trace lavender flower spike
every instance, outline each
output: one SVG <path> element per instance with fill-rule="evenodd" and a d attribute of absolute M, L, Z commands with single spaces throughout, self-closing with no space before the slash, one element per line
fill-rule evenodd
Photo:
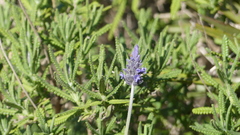
<path fill-rule="evenodd" d="M 140 84 L 144 81 L 142 79 L 141 74 L 145 74 L 146 72 L 146 68 L 141 68 L 142 64 L 140 58 L 139 51 L 139 47 L 140 46 L 136 45 L 133 50 L 131 55 L 130 59 L 127 60 L 127 64 L 128 63 L 126 68 L 122 70 L 125 71 L 120 73 L 121 79 L 124 79 L 128 85 L 132 85 L 133 84 L 135 86 Z"/>

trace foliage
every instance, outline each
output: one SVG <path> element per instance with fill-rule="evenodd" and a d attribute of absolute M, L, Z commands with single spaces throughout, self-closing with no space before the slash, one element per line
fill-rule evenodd
<path fill-rule="evenodd" d="M 136 87 L 134 99 L 130 133 L 140 135 L 169 134 L 239 134 L 240 130 L 239 71 L 239 28 L 238 30 L 240 5 L 238 1 L 216 0 L 209 2 L 209 0 L 200 0 L 188 1 L 179 0 L 165 1 L 162 5 L 158 4 L 162 1 L 152 1 L 153 5 L 148 0 L 117 0 L 113 1 L 67 0 L 38 1 L 26 0 L 9 0 L 0 4 L 0 107 L 0 134 L 16 134 L 20 135 L 45 134 L 58 135 L 73 134 L 120 135 L 124 133 L 130 93 L 130 87 L 120 78 L 119 73 L 126 67 L 126 63 L 133 46 L 138 44 L 143 65 L 147 70 L 147 74 L 143 76 L 144 83 Z"/>

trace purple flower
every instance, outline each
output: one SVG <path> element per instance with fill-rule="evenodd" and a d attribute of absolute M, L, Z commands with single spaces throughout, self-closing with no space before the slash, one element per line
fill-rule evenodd
<path fill-rule="evenodd" d="M 120 72 L 121 79 L 124 79 L 128 85 L 132 85 L 133 84 L 135 86 L 141 84 L 143 81 L 141 75 L 141 74 L 145 74 L 146 72 L 146 68 L 142 68 L 141 65 L 142 67 L 141 59 L 140 61 L 139 48 L 137 44 L 134 48 L 134 50 L 132 52 L 130 59 L 127 59 L 127 68 L 123 69 L 123 72 Z"/>

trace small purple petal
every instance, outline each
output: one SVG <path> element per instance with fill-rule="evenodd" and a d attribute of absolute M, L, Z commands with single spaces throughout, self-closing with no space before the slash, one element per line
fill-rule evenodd
<path fill-rule="evenodd" d="M 136 73 L 141 74 L 145 74 L 146 72 L 146 68 L 139 68 L 135 70 L 138 72 Z"/>
<path fill-rule="evenodd" d="M 124 75 L 121 71 L 120 74 L 121 79 L 124 79 Z"/>
<path fill-rule="evenodd" d="M 132 57 L 133 59 L 137 59 L 139 57 L 138 53 L 139 55 L 139 48 L 137 44 L 134 48 L 134 50 L 132 52 Z"/>
<path fill-rule="evenodd" d="M 136 75 L 134 76 L 134 80 L 137 84 L 141 79 L 140 75 Z"/>

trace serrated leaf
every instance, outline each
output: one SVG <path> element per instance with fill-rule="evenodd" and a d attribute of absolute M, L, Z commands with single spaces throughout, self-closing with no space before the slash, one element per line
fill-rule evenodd
<path fill-rule="evenodd" d="M 235 59 L 234 57 L 234 61 L 232 65 L 230 70 L 230 74 L 229 79 L 231 79 L 234 74 L 234 70 L 235 71 L 238 64 L 238 61 L 240 56 L 239 49 L 237 49 L 238 54 L 237 52 Z"/>
<path fill-rule="evenodd" d="M 158 18 L 155 18 L 152 24 L 151 23 L 151 28 L 148 36 L 147 37 L 147 45 L 151 45 L 151 42 L 155 33 L 157 29 L 156 28 L 159 23 Z"/>
<path fill-rule="evenodd" d="M 49 55 L 51 60 L 57 71 L 57 73 L 61 78 L 64 82 L 67 82 L 66 76 L 64 75 L 62 70 L 60 66 L 56 60 L 56 59 L 53 53 L 52 47 L 50 45 L 48 46 L 49 50 Z"/>
<path fill-rule="evenodd" d="M 35 79 L 39 82 L 46 88 L 47 88 L 48 91 L 52 92 L 57 95 L 65 99 L 67 99 L 74 102 L 74 100 L 69 96 L 71 95 L 69 95 L 65 92 L 56 87 L 53 86 L 41 78 L 37 76 L 34 76 Z"/>
<path fill-rule="evenodd" d="M 92 106 L 96 106 L 102 104 L 102 102 L 100 101 L 93 101 L 95 102 L 87 103 L 86 104 L 81 106 L 75 107 L 75 109 L 85 109 Z"/>
<path fill-rule="evenodd" d="M 92 25 L 94 26 L 99 23 L 99 21 L 101 18 L 101 16 L 103 12 L 103 5 L 99 5 L 101 6 L 93 6 L 95 7 L 93 8 L 98 7 L 98 10 L 94 12 L 96 13 L 92 14 L 95 15 L 93 17 L 93 21 Z"/>
<path fill-rule="evenodd" d="M 236 94 L 233 90 L 228 88 L 227 90 L 228 96 L 229 99 L 232 104 L 238 108 L 238 112 L 240 113 L 240 102 Z"/>
<path fill-rule="evenodd" d="M 65 83 L 62 79 L 58 74 L 55 74 L 55 78 L 58 84 L 62 86 L 64 89 L 65 90 L 69 93 L 73 92 L 73 89 L 68 85 L 70 84 Z"/>
<path fill-rule="evenodd" d="M 161 68 L 164 68 L 166 65 L 169 59 L 172 52 L 172 51 L 174 44 L 174 39 L 172 42 L 164 47 L 164 50 L 163 57 L 160 58 L 162 63 L 161 64 Z"/>
<path fill-rule="evenodd" d="M 213 79 L 212 78 L 212 77 L 205 72 L 206 71 L 201 70 L 201 75 L 205 82 L 206 81 L 208 83 L 209 83 L 214 87 L 217 89 L 222 90 L 224 91 L 223 87 L 217 82 Z M 226 94 L 225 92 L 224 94 Z"/>
<path fill-rule="evenodd" d="M 106 72 L 106 76 L 105 83 L 107 83 L 107 81 L 108 81 L 111 74 L 112 74 L 115 61 L 116 61 L 117 55 L 115 54 L 110 66 L 108 70 L 109 71 L 104 71 Z"/>
<path fill-rule="evenodd" d="M 115 122 L 116 122 L 116 117 L 113 117 L 107 125 L 106 132 L 106 133 L 110 133 L 111 130 L 113 130 Z"/>
<path fill-rule="evenodd" d="M 52 44 L 57 46 L 61 48 L 62 49 L 64 49 L 64 45 L 60 42 L 61 40 L 53 36 L 50 36 L 49 39 Z"/>
<path fill-rule="evenodd" d="M 114 89 L 115 90 L 113 90 L 108 94 L 106 98 L 108 98 L 117 92 L 120 87 L 120 85 L 121 87 L 124 82 L 124 80 L 122 80 L 121 83 L 118 84 Z"/>
<path fill-rule="evenodd" d="M 17 39 L 9 32 L 3 28 L 0 27 L 0 33 L 8 39 L 14 44 L 12 45 L 17 45 L 18 43 Z"/>
<path fill-rule="evenodd" d="M 109 100 L 108 103 L 111 104 L 125 104 L 129 103 L 129 99 L 111 99 L 113 100 Z"/>
<path fill-rule="evenodd" d="M 89 40 L 85 45 L 83 49 L 84 53 L 84 54 L 88 54 L 90 50 L 91 49 L 93 44 L 96 40 L 97 36 L 96 35 L 92 35 Z M 85 38 L 87 39 L 89 38 Z M 85 41 L 85 40 L 84 39 L 84 41 Z M 87 41 L 88 40 L 86 40 L 86 41 Z"/>
<path fill-rule="evenodd" d="M 89 60 L 90 70 L 92 75 L 92 79 L 97 85 L 98 83 L 98 78 L 96 74 L 94 69 L 94 65 L 92 60 L 92 56 L 90 54 L 89 56 Z"/>
<path fill-rule="evenodd" d="M 119 42 L 118 38 L 114 39 L 116 40 L 115 45 L 116 43 L 116 48 L 117 58 L 118 60 L 121 64 L 121 68 L 124 69 L 125 67 L 125 62 L 123 54 L 123 47 L 121 43 Z"/>
<path fill-rule="evenodd" d="M 208 125 L 206 124 L 202 125 L 196 123 L 194 124 L 196 125 L 192 126 L 189 127 L 196 131 L 204 134 L 211 135 L 220 135 L 223 133 L 219 131 L 213 128 L 214 127 L 210 128 L 209 127 L 208 128 L 209 124 Z"/>
<path fill-rule="evenodd" d="M 124 28 L 133 41 L 133 43 L 137 43 L 138 42 L 138 38 L 135 33 L 132 33 L 134 32 L 130 30 L 127 26 L 125 22 L 122 23 Z"/>
<path fill-rule="evenodd" d="M 219 91 L 218 98 L 218 105 L 219 103 L 218 107 L 219 105 L 219 110 L 220 114 L 221 114 L 225 113 L 226 109 L 225 111 L 226 107 L 225 109 L 225 101 L 224 103 L 225 99 L 224 96 L 223 91 Z"/>
<path fill-rule="evenodd" d="M 197 108 L 193 108 L 192 110 L 193 114 L 212 114 L 213 112 L 212 107 L 199 107 Z"/>
<path fill-rule="evenodd" d="M 108 31 L 109 31 L 112 26 L 112 24 L 109 24 L 105 25 L 105 26 L 101 28 L 97 31 L 95 32 L 94 30 L 94 34 L 98 37 L 102 35 Z"/>
<path fill-rule="evenodd" d="M 177 13 L 180 8 L 180 6 L 181 0 L 172 0 L 170 8 L 171 10 L 170 9 L 171 18 L 174 19 L 175 18 Z"/>
<path fill-rule="evenodd" d="M 10 109 L 0 108 L 0 114 L 7 115 L 15 115 L 17 111 L 17 110 Z"/>
<path fill-rule="evenodd" d="M 21 120 L 17 122 L 16 121 L 16 125 L 18 128 L 21 127 L 29 122 L 29 120 L 33 118 L 33 116 L 30 116 L 26 117 Z"/>
<path fill-rule="evenodd" d="M 229 52 L 228 47 L 229 43 L 228 39 L 226 35 L 224 35 L 223 39 L 223 43 L 221 47 L 222 49 L 222 51 L 223 61 L 226 62 L 228 55 L 228 50 Z"/>
<path fill-rule="evenodd" d="M 118 25 L 118 24 L 120 21 L 124 13 L 126 7 L 127 1 L 128 0 L 122 0 L 118 8 L 117 13 L 114 18 L 113 20 L 114 20 L 112 24 L 112 27 L 108 35 L 108 39 L 112 39 L 113 35 L 114 32 Z"/>
<path fill-rule="evenodd" d="M 58 125 L 64 123 L 65 122 L 79 110 L 77 109 L 71 109 L 73 110 L 69 110 L 65 112 L 58 114 L 55 116 L 55 119 L 50 120 L 47 121 L 48 125 L 52 125 L 51 124 L 53 121 L 54 120 L 54 125 Z"/>
<path fill-rule="evenodd" d="M 82 91 L 89 95 L 89 96 L 93 98 L 102 99 L 101 95 L 99 94 L 101 93 L 97 93 L 86 89 L 76 82 L 75 83 L 76 87 L 80 89 Z"/>
<path fill-rule="evenodd" d="M 88 129 L 89 129 L 93 132 L 98 135 L 100 135 L 100 133 L 95 129 L 87 122 L 85 122 L 86 125 Z"/>
<path fill-rule="evenodd" d="M 36 117 L 38 122 L 39 122 L 39 125 L 42 130 L 45 130 L 45 123 L 44 110 L 41 108 L 37 108 L 35 112 Z"/>
<path fill-rule="evenodd" d="M 178 69 L 175 69 L 171 70 L 164 70 L 168 72 L 161 72 L 161 75 L 160 73 L 159 78 L 164 79 L 169 79 L 173 78 L 178 77 L 179 73 L 180 75 L 182 71 Z"/>
<path fill-rule="evenodd" d="M 98 79 L 99 81 L 101 77 L 102 79 L 103 71 L 103 67 L 105 56 L 105 49 L 103 45 L 101 45 L 100 48 L 99 59 L 98 60 L 99 64 L 97 70 Z"/>
<path fill-rule="evenodd" d="M 105 80 L 104 77 L 102 77 L 99 82 L 99 89 L 100 93 L 104 95 L 106 90 Z"/>
<path fill-rule="evenodd" d="M 215 125 L 215 127 L 219 127 L 216 125 L 221 125 L 221 124 L 220 120 L 218 116 L 219 116 L 216 109 L 215 108 L 213 104 L 212 103 L 213 117 L 214 121 L 215 122 L 211 123 Z"/>
<path fill-rule="evenodd" d="M 12 46 L 11 51 L 12 49 L 13 55 L 12 60 L 14 65 L 18 65 L 16 67 L 20 72 L 26 74 L 24 75 L 28 75 L 29 74 L 28 69 L 23 63 L 21 60 L 21 58 L 18 54 L 20 53 L 16 50 L 15 46 Z"/>
<path fill-rule="evenodd" d="M 74 62 L 75 62 L 74 65 L 73 73 L 71 74 L 73 74 L 72 79 L 75 79 L 80 63 L 81 64 L 83 57 L 81 47 L 77 50 L 77 53 L 76 51 L 77 56 Z"/>

